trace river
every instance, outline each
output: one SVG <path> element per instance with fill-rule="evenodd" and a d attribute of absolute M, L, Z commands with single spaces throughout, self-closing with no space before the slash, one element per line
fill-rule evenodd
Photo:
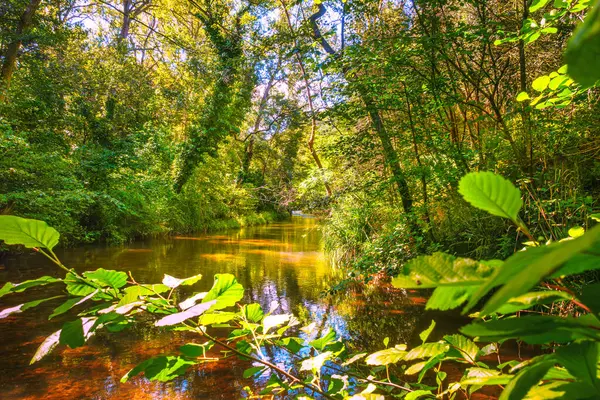
<path fill-rule="evenodd" d="M 292 221 L 214 234 L 175 237 L 131 243 L 121 247 L 85 246 L 57 251 L 58 255 L 65 265 L 83 271 L 101 268 L 130 271 L 138 282 L 159 283 L 165 273 L 181 278 L 203 273 L 203 280 L 194 287 L 194 291 L 209 290 L 215 273 L 233 273 L 245 289 L 245 302 L 259 302 L 266 310 L 274 300 L 281 304 L 278 312 L 291 312 L 301 317 L 310 317 L 322 332 L 331 327 L 354 348 L 380 348 L 383 337 L 390 337 L 391 343 L 414 342 L 415 333 L 426 327 L 434 316 L 423 312 L 424 299 L 416 292 L 400 292 L 389 287 L 358 291 L 347 291 L 333 299 L 321 295 L 338 277 L 339 272 L 332 269 L 322 251 L 320 230 L 314 219 L 294 217 Z M 242 372 L 250 366 L 249 362 L 230 359 L 193 368 L 184 376 L 168 383 L 150 382 L 140 376 L 124 384 L 118 381 L 130 368 L 150 357 L 161 354 L 176 354 L 178 347 L 192 340 L 189 334 L 160 331 L 150 326 L 140 326 L 114 334 L 98 333 L 83 348 L 71 349 L 60 347 L 40 362 L 30 366 L 29 361 L 44 338 L 74 316 L 70 315 L 48 321 L 47 317 L 62 300 L 57 300 L 0 320 L 0 398 L 6 399 L 234 399 L 242 397 L 243 387 L 259 388 L 266 378 L 242 379 Z M 9 281 L 14 283 L 44 275 L 60 276 L 60 271 L 38 254 L 10 256 L 0 263 L 0 284 Z M 37 298 L 45 298 L 52 289 L 41 287 L 22 294 L 7 295 L 0 300 L 0 310 Z M 286 355 L 275 352 L 272 356 L 277 362 L 286 363 Z"/>

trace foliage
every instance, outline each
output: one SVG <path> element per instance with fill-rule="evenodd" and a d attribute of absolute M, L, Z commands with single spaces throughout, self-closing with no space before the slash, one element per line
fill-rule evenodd
<path fill-rule="evenodd" d="M 100 269 L 80 274 L 62 265 L 53 252 L 58 233 L 42 222 L 0 215 L 0 240 L 33 246 L 67 273 L 64 279 L 46 277 L 18 284 L 6 283 L 0 293 L 5 295 L 43 284 L 65 284 L 67 299 L 50 316 L 61 314 L 82 304 L 87 306 L 42 343 L 31 362 L 37 362 L 59 343 L 74 348 L 83 345 L 98 330 L 119 331 L 144 320 L 141 315 L 150 314 L 155 326 L 194 332 L 203 342 L 183 345 L 178 355 L 160 356 L 143 361 L 123 376 L 122 383 L 143 372 L 148 380 L 168 381 L 177 378 L 192 366 L 216 360 L 210 351 L 213 346 L 221 347 L 223 358 L 233 354 L 254 364 L 243 373 L 245 377 L 269 375 L 267 385 L 259 394 L 302 393 L 306 396 L 332 398 L 358 398 L 367 394 L 380 397 L 404 395 L 411 398 L 454 398 L 461 392 L 468 396 L 486 386 L 503 386 L 501 400 L 560 396 L 577 399 L 593 398 L 600 395 L 600 379 L 597 374 L 600 321 L 597 317 L 597 295 L 587 291 L 584 296 L 574 293 L 560 284 L 565 277 L 598 268 L 596 247 L 600 245 L 600 225 L 586 232 L 571 230 L 571 238 L 544 246 L 536 242 L 504 261 L 476 261 L 440 253 L 415 258 L 403 266 L 392 284 L 404 288 L 436 288 L 426 307 L 445 310 L 466 305 L 464 312 L 470 312 L 486 298 L 479 311 L 471 315 L 475 320 L 461 329 L 461 334 L 446 335 L 439 341 L 428 341 L 436 326 L 434 322 L 420 335 L 421 345 L 410 348 L 405 344 L 388 347 L 389 339 L 384 341 L 385 349 L 374 352 L 351 354 L 332 329 L 310 340 L 315 323 L 297 330 L 298 321 L 292 314 L 276 314 L 278 303 L 266 311 L 257 304 L 239 305 L 245 291 L 231 274 L 216 275 L 212 289 L 180 301 L 174 293 L 179 286 L 195 284 L 202 276 L 180 279 L 165 275 L 162 284 L 141 284 L 123 272 Z M 491 173 L 471 173 L 460 181 L 461 193 L 475 206 L 509 219 L 526 230 L 518 215 L 522 207 L 518 190 L 508 182 Z M 512 339 L 545 346 L 554 350 L 524 362 L 491 363 L 484 357 L 498 352 L 502 343 Z M 540 314 L 521 316 L 515 314 L 550 303 L 573 302 L 579 309 L 580 317 L 563 317 Z M 272 347 L 283 348 L 295 356 L 296 364 L 285 368 L 274 363 L 268 350 Z M 27 302 L 1 311 L 1 318 L 36 306 L 55 297 Z M 448 378 L 444 365 L 449 362 L 462 364 L 464 372 L 458 380 Z M 228 328 L 230 333 L 224 340 L 211 333 L 211 327 Z M 503 186 L 504 196 L 484 195 L 495 191 L 496 185 Z M 500 287 L 491 297 L 486 295 L 495 287 Z"/>

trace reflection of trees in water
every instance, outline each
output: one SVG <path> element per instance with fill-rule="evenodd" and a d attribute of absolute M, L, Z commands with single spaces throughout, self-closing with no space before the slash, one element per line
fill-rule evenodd
<path fill-rule="evenodd" d="M 416 327 L 425 312 L 423 307 L 411 305 L 407 296 L 397 292 L 388 292 L 384 290 L 374 290 L 367 292 L 350 292 L 335 297 L 336 311 L 345 318 L 351 346 L 357 349 L 372 350 L 381 349 L 384 338 L 390 337 L 390 344 L 409 343 L 416 332 Z"/>

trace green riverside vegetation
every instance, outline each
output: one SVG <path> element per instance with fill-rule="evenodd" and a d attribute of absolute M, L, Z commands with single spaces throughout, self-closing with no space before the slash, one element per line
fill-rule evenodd
<path fill-rule="evenodd" d="M 259 393 L 247 386 L 245 396 L 288 396 L 301 399 L 470 398 L 482 392 L 505 399 L 600 399 L 600 135 L 600 0 L 525 0 L 518 2 L 483 0 L 353 1 L 140 0 L 91 2 L 43 0 L 7 0 L 0 10 L 0 251 L 31 249 L 48 258 L 65 277 L 44 276 L 18 283 L 6 282 L 0 289 L 0 298 L 45 285 L 61 286 L 60 295 L 32 300 L 0 310 L 0 319 L 60 298 L 64 301 L 47 318 L 70 316 L 60 329 L 47 337 L 30 360 L 34 365 L 58 346 L 81 347 L 98 331 L 117 332 L 142 323 L 158 329 L 189 332 L 198 339 L 180 347 L 179 352 L 143 360 L 122 378 L 123 382 L 139 374 L 162 383 L 177 378 L 196 365 L 233 357 L 252 362 L 243 378 L 266 376 Z M 426 310 L 460 313 L 471 322 L 435 342 L 436 321 L 420 334 L 420 345 L 383 342 L 379 351 L 354 353 L 332 329 L 308 342 L 298 332 L 315 332 L 315 322 L 303 326 L 294 315 L 278 313 L 279 305 L 240 304 L 245 291 L 232 274 L 215 274 L 212 289 L 181 300 L 180 289 L 197 284 L 202 275 L 139 283 L 132 274 L 103 268 L 82 272 L 63 264 L 54 252 L 55 246 L 100 242 L 121 243 L 141 237 L 197 232 L 273 222 L 295 209 L 321 216 L 325 250 L 344 278 L 331 286 L 328 296 L 347 289 L 349 284 L 391 285 L 400 290 L 421 290 L 427 297 Z M 516 342 L 536 346 L 540 354 L 523 361 L 500 354 L 503 344 Z M 286 369 L 272 359 L 273 348 L 290 354 L 295 364 Z"/>

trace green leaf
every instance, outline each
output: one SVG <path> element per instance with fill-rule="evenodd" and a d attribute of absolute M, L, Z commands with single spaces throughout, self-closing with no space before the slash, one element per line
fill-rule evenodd
<path fill-rule="evenodd" d="M 549 1 L 550 0 L 533 0 L 529 8 L 529 11 L 533 13 L 534 12 L 544 7 Z"/>
<path fill-rule="evenodd" d="M 511 380 L 505 388 L 499 399 L 502 400 L 520 400 L 524 398 L 532 387 L 536 386 L 548 371 L 554 366 L 554 362 L 550 361 L 540 362 L 524 369 Z"/>
<path fill-rule="evenodd" d="M 155 326 L 161 327 L 164 326 L 169 326 L 173 325 L 178 324 L 190 318 L 199 316 L 205 312 L 216 304 L 215 300 L 212 301 L 198 304 L 184 311 L 166 316 L 155 322 Z"/>
<path fill-rule="evenodd" d="M 97 287 L 92 285 L 92 283 L 81 279 L 72 273 L 70 272 L 66 274 L 66 275 L 64 280 L 68 293 L 74 296 L 86 296 L 96 291 Z"/>
<path fill-rule="evenodd" d="M 15 293 L 22 292 L 32 287 L 54 283 L 63 281 L 60 279 L 49 276 L 44 276 L 39 278 L 31 280 L 24 281 L 20 283 L 14 284 L 8 282 L 4 284 L 0 291 L 0 297 L 1 297 L 9 293 Z"/>
<path fill-rule="evenodd" d="M 318 355 L 314 357 L 303 360 L 301 364 L 301 371 L 311 371 L 315 372 L 320 370 L 325 362 L 333 357 L 333 353 L 331 351 L 327 351 Z"/>
<path fill-rule="evenodd" d="M 253 304 L 245 305 L 243 306 L 242 311 L 245 317 L 248 321 L 256 323 L 260 323 L 260 322 L 264 316 L 264 314 L 260 304 L 254 303 Z"/>
<path fill-rule="evenodd" d="M 456 286 L 475 285 L 483 283 L 487 277 L 491 276 L 494 270 L 495 262 L 480 262 L 465 258 L 458 258 L 448 254 L 437 252 L 431 255 L 416 257 L 404 265 L 398 276 L 392 280 L 392 285 L 401 288 L 429 288 L 441 286 Z"/>
<path fill-rule="evenodd" d="M 600 78 L 600 0 L 596 0 L 591 11 L 589 11 L 583 23 L 578 26 L 572 36 L 568 43 L 565 55 L 565 60 L 568 67 L 568 73 L 576 82 L 585 87 L 593 86 Z"/>
<path fill-rule="evenodd" d="M 199 322 L 202 325 L 209 326 L 207 325 L 220 324 L 227 323 L 235 318 L 237 314 L 232 312 L 215 312 L 201 315 Z"/>
<path fill-rule="evenodd" d="M 473 385 L 477 386 L 500 385 L 504 385 L 510 382 L 513 377 L 512 375 L 502 375 L 498 376 L 490 376 L 472 377 L 464 379 L 460 381 L 461 386 L 469 386 Z"/>
<path fill-rule="evenodd" d="M 81 318 L 76 320 L 68 322 L 64 324 L 61 330 L 60 334 L 59 343 L 68 345 L 69 347 L 74 348 L 81 347 L 85 343 L 85 339 L 83 325 Z"/>
<path fill-rule="evenodd" d="M 512 298 L 522 295 L 531 289 L 543 279 L 561 271 L 561 267 L 568 261 L 576 255 L 586 250 L 596 243 L 600 234 L 600 225 L 591 229 L 584 235 L 579 238 L 559 243 L 554 246 L 548 246 L 545 248 L 553 250 L 537 257 L 539 251 L 535 248 L 527 250 L 525 253 L 536 256 L 526 268 L 516 268 L 513 263 L 521 265 L 521 260 L 515 262 L 516 256 L 509 258 L 504 264 L 500 272 L 489 280 L 492 281 L 498 276 L 502 278 L 496 283 L 501 283 L 505 280 L 505 285 L 494 294 L 481 311 L 482 315 L 486 315 L 495 311 Z M 485 289 L 489 287 L 489 283 L 482 289 L 476 294 L 481 294 Z"/>
<path fill-rule="evenodd" d="M 201 274 L 196 275 L 188 278 L 180 279 L 171 276 L 166 273 L 163 278 L 162 283 L 166 286 L 172 289 L 176 288 L 182 285 L 187 286 L 192 285 L 201 280 L 202 276 Z"/>
<path fill-rule="evenodd" d="M 62 304 L 58 307 L 54 309 L 53 313 L 48 317 L 49 320 L 56 316 L 60 315 L 68 311 L 82 300 L 81 296 L 76 298 L 72 298 L 67 300 Z"/>
<path fill-rule="evenodd" d="M 518 102 L 520 102 L 531 99 L 527 92 L 521 92 L 517 95 L 516 100 Z"/>
<path fill-rule="evenodd" d="M 579 339 L 589 339 L 600 340 L 600 323 L 593 315 L 589 314 L 578 318 L 569 317 L 565 318 L 550 316 L 528 316 L 517 318 L 509 318 L 472 323 L 459 329 L 463 334 L 473 337 L 480 341 L 489 342 L 495 342 L 508 339 L 519 339 L 531 344 L 540 344 L 549 342 L 564 343 Z"/>
<path fill-rule="evenodd" d="M 371 365 L 387 365 L 396 363 L 404 359 L 407 353 L 406 349 L 406 345 L 397 345 L 397 346 L 379 351 L 371 354 L 367 356 L 366 360 L 366 364 Z"/>
<path fill-rule="evenodd" d="M 444 340 L 445 340 L 455 349 L 459 352 L 462 358 L 473 364 L 475 364 L 479 351 L 479 349 L 477 345 L 467 338 L 459 334 L 450 335 L 444 336 Z"/>
<path fill-rule="evenodd" d="M 489 172 L 473 172 L 464 176 L 459 183 L 459 191 L 465 200 L 475 207 L 479 208 L 494 215 L 510 219 L 516 222 L 518 219 L 518 214 L 522 205 L 521 195 L 520 192 L 511 182 L 500 176 Z"/>
<path fill-rule="evenodd" d="M 100 268 L 94 271 L 88 271 L 83 273 L 84 277 L 93 280 L 103 287 L 111 287 L 117 289 L 122 287 L 126 285 L 127 281 L 127 274 L 124 272 L 111 270 L 107 270 Z"/>
<path fill-rule="evenodd" d="M 265 371 L 266 368 L 264 367 L 251 367 L 243 371 L 243 378 L 246 379 L 247 379 L 256 375 Z"/>
<path fill-rule="evenodd" d="M 58 345 L 60 337 L 61 329 L 52 334 L 47 337 L 40 345 L 36 351 L 36 352 L 30 361 L 30 365 L 36 362 L 41 360 L 43 357 L 49 353 Z"/>
<path fill-rule="evenodd" d="M 121 382 L 123 383 L 127 382 L 130 378 L 142 372 L 144 372 L 146 378 L 152 381 L 166 382 L 172 380 L 178 376 L 183 375 L 189 367 L 198 363 L 181 357 L 171 356 L 160 356 L 145 361 L 137 365 L 121 378 Z"/>
<path fill-rule="evenodd" d="M 549 304 L 561 301 L 570 300 L 574 297 L 566 292 L 556 291 L 542 291 L 538 292 L 531 292 L 509 299 L 506 304 L 503 305 L 496 311 L 501 314 L 507 314 L 514 313 L 521 310 L 528 309 L 536 305 Z"/>
<path fill-rule="evenodd" d="M 457 308 L 464 304 L 477 289 L 477 286 L 457 286 L 453 287 L 440 287 L 436 288 L 430 297 L 426 305 L 426 310 L 435 309 L 444 311 Z"/>
<path fill-rule="evenodd" d="M 428 390 L 415 390 L 413 391 L 408 393 L 404 398 L 404 400 L 416 400 L 420 399 L 424 397 L 429 397 L 433 398 L 434 397 L 432 392 Z"/>
<path fill-rule="evenodd" d="M 560 76 L 555 77 L 551 80 L 549 84 L 549 88 L 552 90 L 556 90 L 569 79 L 568 77 L 563 75 L 558 75 Z"/>
<path fill-rule="evenodd" d="M 532 88 L 537 91 L 540 92 L 544 91 L 548 86 L 551 80 L 549 76 L 545 75 L 539 77 L 532 82 Z"/>
<path fill-rule="evenodd" d="M 585 285 L 582 289 L 582 293 L 578 297 L 581 302 L 585 305 L 589 307 L 597 317 L 600 316 L 600 296 L 597 294 L 600 293 L 600 283 L 595 283 L 597 284 Z"/>
<path fill-rule="evenodd" d="M 280 343 L 286 348 L 290 351 L 295 354 L 299 352 L 302 348 L 303 346 L 304 340 L 296 337 L 287 337 L 282 339 L 281 339 Z M 364 355 L 367 353 L 361 353 Z"/>
<path fill-rule="evenodd" d="M 4 309 L 4 310 L 0 311 L 0 319 L 5 318 L 12 314 L 16 313 L 20 313 L 29 309 L 37 306 L 47 301 L 63 297 L 65 296 L 56 296 L 48 298 L 27 302 L 19 305 Z"/>
<path fill-rule="evenodd" d="M 281 325 L 285 323 L 290 320 L 291 316 L 290 314 L 283 314 L 279 315 L 270 315 L 264 318 L 262 325 L 263 327 L 263 334 L 268 334 L 269 330 L 273 328 Z"/>
<path fill-rule="evenodd" d="M 134 293 L 138 296 L 150 296 L 167 292 L 170 288 L 163 284 L 151 284 L 153 285 L 145 284 L 141 284 L 143 285 L 130 286 L 124 289 L 124 293 Z"/>
<path fill-rule="evenodd" d="M 583 383 L 591 388 L 592 392 L 595 398 L 600 398 L 600 381 L 597 375 L 597 368 L 599 351 L 597 342 L 585 341 L 573 343 L 566 346 L 562 346 L 557 349 L 555 356 L 559 363 L 568 370 L 570 374 L 577 378 Z"/>
<path fill-rule="evenodd" d="M 216 300 L 216 302 L 212 309 L 217 310 L 232 306 L 242 299 L 244 294 L 244 290 L 241 284 L 239 284 L 234 276 L 230 274 L 216 274 L 213 286 L 206 296 L 204 297 L 203 302 L 206 302 Z"/>
<path fill-rule="evenodd" d="M 422 361 L 424 362 L 419 362 L 417 363 L 412 365 L 406 369 L 404 373 L 407 375 L 413 375 L 419 372 L 424 368 L 427 363 L 427 361 Z"/>
<path fill-rule="evenodd" d="M 434 320 L 432 320 L 429 327 L 425 330 L 420 333 L 419 336 L 422 341 L 423 345 L 426 342 L 434 328 L 435 328 L 436 324 Z"/>
<path fill-rule="evenodd" d="M 201 357 L 205 357 L 207 351 L 208 351 L 214 346 L 214 342 L 208 341 L 202 344 L 190 343 L 184 345 L 180 347 L 180 352 L 185 356 L 194 358 Z"/>
<path fill-rule="evenodd" d="M 335 331 L 330 328 L 329 328 L 327 332 L 320 338 L 312 341 L 308 344 L 311 346 L 320 351 L 323 351 L 326 346 L 336 341 L 336 335 Z"/>
<path fill-rule="evenodd" d="M 582 236 L 585 234 L 585 229 L 581 227 L 574 227 L 569 229 L 568 233 L 570 237 L 575 238 Z"/>
<path fill-rule="evenodd" d="M 9 245 L 22 245 L 28 248 L 45 248 L 52 250 L 58 243 L 60 235 L 54 228 L 48 226 L 45 222 L 31 219 L 27 219 L 14 216 L 0 215 L 0 239 Z"/>
<path fill-rule="evenodd" d="M 426 343 L 422 345 L 416 347 L 412 349 L 405 355 L 404 359 L 409 360 L 420 359 L 434 357 L 444 354 L 450 350 L 450 346 L 448 343 L 440 341 L 441 342 L 430 343 Z"/>

